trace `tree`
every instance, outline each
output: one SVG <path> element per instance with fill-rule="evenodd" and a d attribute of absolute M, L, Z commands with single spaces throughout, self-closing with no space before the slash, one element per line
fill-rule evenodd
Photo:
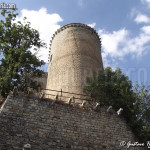
<path fill-rule="evenodd" d="M 140 131 L 140 136 L 141 140 L 146 141 L 148 141 L 150 138 L 150 85 L 149 85 L 146 83 L 141 83 L 140 86 L 137 82 L 134 87 L 134 91 L 136 95 L 136 101 L 134 105 L 135 105 L 135 106 L 138 110 L 137 116 L 137 120 L 142 123 Z"/>
<path fill-rule="evenodd" d="M 92 95 L 95 100 L 95 101 L 100 102 L 102 106 L 105 106 L 114 105 L 114 108 L 117 109 L 129 102 L 130 107 L 134 101 L 131 96 L 133 94 L 132 85 L 131 81 L 128 78 L 128 77 L 123 74 L 119 68 L 117 68 L 114 72 L 110 67 L 106 67 L 104 71 L 99 71 L 98 74 L 94 73 L 93 76 L 93 78 L 88 77 L 87 80 L 87 84 L 84 89 L 84 92 L 88 94 Z M 122 99 L 127 99 L 124 101 L 122 101 Z M 118 102 L 119 100 L 119 104 Z"/>
<path fill-rule="evenodd" d="M 149 111 L 149 105 L 147 108 L 147 105 L 149 102 L 150 95 L 147 93 L 150 93 L 150 87 L 145 89 L 148 89 L 144 91 L 140 88 L 137 93 L 133 89 L 132 82 L 129 80 L 127 76 L 123 74 L 119 68 L 118 68 L 114 71 L 112 71 L 111 67 L 107 67 L 104 71 L 99 71 L 98 74 L 94 73 L 92 78 L 88 77 L 86 86 L 84 88 L 84 92 L 92 97 L 95 101 L 100 103 L 101 106 L 106 107 L 110 106 L 111 105 L 116 112 L 119 108 L 123 108 L 123 112 L 122 115 L 126 120 L 127 124 L 131 127 L 134 133 L 139 140 L 143 141 L 144 138 L 145 142 L 149 138 L 148 134 L 150 133 L 150 126 L 147 126 L 142 123 L 149 124 L 149 120 L 150 116 Z M 144 104 L 142 103 L 143 101 L 143 97 L 145 100 Z"/>
<path fill-rule="evenodd" d="M 17 87 L 21 88 L 26 84 L 30 85 L 28 80 L 30 79 L 30 83 L 31 83 L 31 79 L 35 76 L 41 77 L 40 76 L 42 75 L 43 71 L 42 71 L 37 67 L 44 65 L 44 61 L 39 60 L 36 56 L 37 53 L 40 48 L 45 46 L 45 43 L 40 40 L 39 33 L 37 30 L 33 29 L 30 27 L 30 23 L 26 21 L 26 18 L 24 18 L 24 23 L 21 23 L 19 20 L 16 24 L 16 18 L 18 14 L 16 14 L 14 9 L 10 11 L 3 9 L 1 12 L 2 17 L 3 15 L 3 20 L 0 20 L 0 56 L 1 54 L 2 58 L 0 61 L 0 95 L 5 96 L 9 91 L 13 89 L 14 86 L 19 86 Z M 32 54 L 30 50 L 34 45 L 36 47 L 34 48 L 35 54 Z"/>

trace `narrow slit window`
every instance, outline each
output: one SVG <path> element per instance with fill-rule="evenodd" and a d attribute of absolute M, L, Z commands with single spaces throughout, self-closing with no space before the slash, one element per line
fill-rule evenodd
<path fill-rule="evenodd" d="M 52 54 L 50 57 L 50 63 L 52 60 Z"/>

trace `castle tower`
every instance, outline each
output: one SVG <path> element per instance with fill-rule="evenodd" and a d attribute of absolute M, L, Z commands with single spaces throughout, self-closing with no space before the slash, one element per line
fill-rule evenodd
<path fill-rule="evenodd" d="M 72 23 L 64 26 L 57 30 L 53 36 L 51 42 L 50 46 L 49 63 L 48 74 L 47 85 L 46 89 L 56 90 L 60 91 L 61 89 L 66 92 L 83 94 L 83 86 L 85 85 L 87 76 L 92 76 L 93 72 L 97 72 L 99 69 L 103 70 L 103 66 L 101 54 L 101 43 L 98 35 L 94 29 L 84 24 L 76 23 Z M 54 91 L 47 91 L 47 93 L 54 95 L 58 93 Z M 70 96 L 70 95 L 66 93 L 65 96 Z"/>

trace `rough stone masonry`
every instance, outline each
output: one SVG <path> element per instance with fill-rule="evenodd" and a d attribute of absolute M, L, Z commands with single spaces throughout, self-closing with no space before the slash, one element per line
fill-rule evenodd
<path fill-rule="evenodd" d="M 22 96 L 14 97 L 10 95 L 5 102 L 0 114 L 0 150 L 17 150 L 22 149 L 25 144 L 30 144 L 32 149 L 33 150 L 60 150 L 58 149 L 67 150 L 124 150 L 127 148 L 125 147 L 120 147 L 120 141 L 136 141 L 133 134 L 123 118 L 117 115 L 116 112 L 110 113 L 107 112 L 106 109 L 101 108 L 98 112 L 86 110 L 78 107 L 74 107 L 65 103 L 54 103 L 50 100 L 42 100 L 30 99 Z M 130 148 L 136 150 L 141 149 L 138 147 Z"/>
<path fill-rule="evenodd" d="M 100 39 L 98 35 L 94 29 L 84 24 L 78 23 L 72 23 L 62 27 L 56 31 L 52 38 L 50 46 L 50 52 L 48 74 L 47 87 L 45 88 L 49 89 L 56 90 L 60 91 L 61 89 L 66 92 L 70 92 L 78 93 L 83 94 L 83 88 L 86 82 L 86 77 L 88 76 L 92 76 L 93 72 L 97 72 L 99 70 L 103 70 L 103 66 L 101 54 L 101 43 Z M 55 95 L 58 93 L 51 91 L 47 91 L 46 90 L 47 94 L 51 94 Z M 71 96 L 67 93 L 64 95 L 69 96 Z"/>

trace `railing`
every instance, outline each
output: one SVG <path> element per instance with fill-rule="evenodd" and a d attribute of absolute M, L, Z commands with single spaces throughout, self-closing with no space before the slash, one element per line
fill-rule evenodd
<path fill-rule="evenodd" d="M 84 100 L 89 101 L 90 100 L 90 96 L 89 95 L 76 93 L 63 91 L 62 88 L 59 92 L 59 90 L 48 89 L 44 89 L 44 91 L 51 91 L 56 92 L 61 94 L 58 94 L 59 98 L 60 97 L 67 98 L 71 98 L 67 96 L 62 95 L 64 94 L 62 93 L 73 95 L 70 97 L 73 97 L 74 95 L 74 99 Z M 77 96 L 89 97 L 89 99 L 85 98 L 80 98 L 75 96 Z M 56 93 L 56 95 L 53 94 L 49 94 L 45 93 L 45 95 L 46 95 L 50 96 L 48 95 L 55 96 L 57 95 Z"/>

